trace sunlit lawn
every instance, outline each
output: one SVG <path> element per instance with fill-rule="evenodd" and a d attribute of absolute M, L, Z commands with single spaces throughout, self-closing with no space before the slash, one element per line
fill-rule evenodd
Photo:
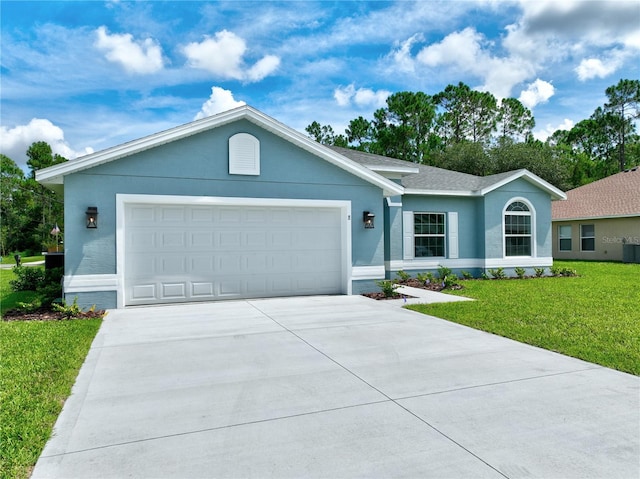
<path fill-rule="evenodd" d="M 462 282 L 464 289 L 453 293 L 478 300 L 469 302 L 409 306 L 410 309 L 575 357 L 640 376 L 640 264 L 556 261 L 557 266 L 576 269 L 579 277 L 571 277 L 494 280 L 474 280 Z"/>
<path fill-rule="evenodd" d="M 95 335 L 101 323 L 100 319 L 81 320 L 12 322 L 0 321 L 0 478 L 27 478 L 50 435 L 54 423 L 69 393 Z M 8 283 L 13 276 L 12 270 L 0 270 L 0 300 L 3 312 L 9 309 L 19 301 L 25 301 L 35 293 L 11 293 Z"/>

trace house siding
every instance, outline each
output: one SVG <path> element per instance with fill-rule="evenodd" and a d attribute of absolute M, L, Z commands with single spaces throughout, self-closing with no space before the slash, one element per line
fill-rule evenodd
<path fill-rule="evenodd" d="M 637 217 L 571 220 L 553 220 L 552 233 L 553 238 L 552 245 L 554 259 L 565 260 L 623 261 L 623 244 L 635 244 L 640 245 L 640 216 Z M 594 225 L 595 233 L 595 251 L 581 251 L 580 225 Z M 571 251 L 560 251 L 558 229 L 565 224 L 571 226 Z"/>
<path fill-rule="evenodd" d="M 365 230 L 362 223 L 362 211 L 372 211 L 380 220 L 384 217 L 381 189 L 323 160 L 250 122 L 243 120 L 82 171 L 68 175 L 65 179 L 65 272 L 66 276 L 106 274 L 116 274 L 116 194 L 136 194 L 194 196 L 345 200 L 351 202 L 352 265 L 357 266 L 384 265 L 383 221 L 378 222 L 375 229 Z M 228 138 L 238 132 L 250 133 L 259 139 L 261 147 L 261 174 L 257 176 L 228 175 Z M 96 291 L 92 293 L 82 293 L 83 305 L 91 304 L 111 308 L 116 306 L 111 292 Z M 98 229 L 86 229 L 84 213 L 88 206 L 98 206 Z"/>

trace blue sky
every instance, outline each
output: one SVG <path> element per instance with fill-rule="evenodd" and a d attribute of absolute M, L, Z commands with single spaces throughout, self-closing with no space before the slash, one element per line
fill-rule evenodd
<path fill-rule="evenodd" d="M 534 132 L 541 140 L 559 128 L 569 128 L 606 102 L 605 89 L 623 78 L 640 79 L 640 1 L 533 0 L 521 1 L 480 0 L 476 1 L 256 1 L 38 2 L 1 0 L 1 13 L 1 151 L 24 166 L 26 148 L 34 141 L 47 140 L 56 152 L 71 159 L 247 103 L 299 131 L 315 120 L 340 132 L 358 115 L 371 119 L 390 93 L 406 90 L 435 94 L 461 81 L 476 89 L 490 91 L 498 98 L 517 97 L 533 111 L 537 124 Z"/>

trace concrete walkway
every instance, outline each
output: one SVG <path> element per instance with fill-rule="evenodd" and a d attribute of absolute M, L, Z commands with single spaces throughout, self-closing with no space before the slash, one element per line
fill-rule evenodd
<path fill-rule="evenodd" d="M 472 478 L 638 478 L 640 471 L 640 378 L 461 326 L 360 296 L 332 296 L 270 299 L 114 310 L 106 317 L 49 441 L 33 473 L 33 478 L 197 478 L 202 477 L 233 478 L 347 478 L 351 477 Z"/>

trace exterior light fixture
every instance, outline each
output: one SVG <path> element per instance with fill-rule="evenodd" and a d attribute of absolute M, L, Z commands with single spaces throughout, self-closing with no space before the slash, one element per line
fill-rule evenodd
<path fill-rule="evenodd" d="M 368 211 L 364 211 L 363 214 L 363 220 L 365 229 L 373 229 L 374 227 L 374 222 L 375 214 L 372 213 Z"/>
<path fill-rule="evenodd" d="M 91 206 L 87 208 L 86 215 L 86 227 L 89 228 L 97 228 L 98 209 L 94 206 Z"/>

